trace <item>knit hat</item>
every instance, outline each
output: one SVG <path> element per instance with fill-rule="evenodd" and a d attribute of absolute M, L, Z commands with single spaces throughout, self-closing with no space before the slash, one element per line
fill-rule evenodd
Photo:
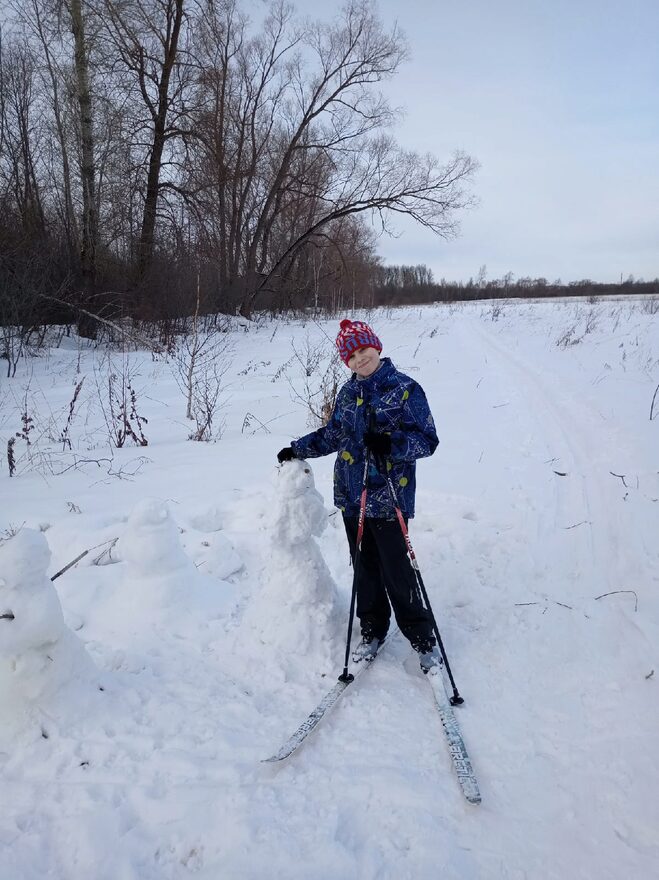
<path fill-rule="evenodd" d="M 369 325 L 363 322 L 359 321 L 354 322 L 348 319 L 343 319 L 340 324 L 340 330 L 335 341 L 342 361 L 347 365 L 354 352 L 360 348 L 371 347 L 380 352 L 382 351 L 382 343 Z"/>

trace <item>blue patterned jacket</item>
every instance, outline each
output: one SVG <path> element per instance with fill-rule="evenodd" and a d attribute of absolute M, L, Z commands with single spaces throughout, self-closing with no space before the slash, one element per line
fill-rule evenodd
<path fill-rule="evenodd" d="M 391 434 L 392 453 L 385 461 L 396 491 L 401 512 L 411 518 L 414 514 L 416 459 L 432 455 L 439 443 L 434 423 L 423 389 L 417 382 L 397 370 L 389 358 L 384 358 L 379 369 L 369 377 L 359 380 L 355 374 L 340 388 L 331 417 L 325 426 L 293 442 L 292 446 L 298 458 L 312 458 L 338 452 L 334 472 L 334 504 L 347 516 L 358 516 L 365 455 L 363 435 L 368 430 L 372 411 L 375 418 L 375 431 Z M 372 463 L 369 473 L 366 516 L 393 519 L 395 515 L 385 479 Z"/>

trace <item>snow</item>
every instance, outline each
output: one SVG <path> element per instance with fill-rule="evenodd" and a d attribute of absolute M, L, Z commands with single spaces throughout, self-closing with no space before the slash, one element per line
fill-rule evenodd
<path fill-rule="evenodd" d="M 20 429 L 25 402 L 34 421 L 30 445 L 16 439 L 17 470 L 12 479 L 0 459 L 0 776 L 4 798 L 0 826 L 0 877 L 9 880 L 139 880 L 296 878 L 578 880 L 655 877 L 659 871 L 659 540 L 659 415 L 650 421 L 650 403 L 659 379 L 659 316 L 657 301 L 500 302 L 383 310 L 361 315 L 371 322 L 396 366 L 422 382 L 442 440 L 435 457 L 419 462 L 417 512 L 410 534 L 465 705 L 456 710 L 484 799 L 473 807 L 461 797 L 429 686 L 402 636 L 390 640 L 370 672 L 353 685 L 298 753 L 281 765 L 264 764 L 333 685 L 342 668 L 351 581 L 346 538 L 339 515 L 332 510 L 332 457 L 276 467 L 276 451 L 308 430 L 309 414 L 299 398 L 309 380 L 294 350 L 331 345 L 339 320 L 260 321 L 234 328 L 222 436 L 216 443 L 191 443 L 184 398 L 164 357 L 138 351 L 126 356 L 149 446 L 109 450 L 100 394 L 105 354 L 74 339 L 20 365 L 16 378 L 0 383 L 0 450 Z M 72 449 L 59 442 L 75 387 L 85 377 L 69 432 Z M 87 556 L 51 583 L 48 578 L 89 547 Z"/>

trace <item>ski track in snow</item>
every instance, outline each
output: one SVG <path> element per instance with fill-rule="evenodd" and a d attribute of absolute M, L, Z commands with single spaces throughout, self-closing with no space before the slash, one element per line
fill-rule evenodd
<path fill-rule="evenodd" d="M 542 376 L 529 360 L 518 356 L 499 342 L 494 334 L 486 330 L 483 322 L 471 325 L 477 336 L 483 340 L 487 351 L 494 355 L 497 368 L 506 374 L 505 386 L 508 394 L 516 399 L 515 415 L 522 419 L 525 412 L 536 425 L 535 435 L 546 446 L 552 471 L 559 479 L 554 481 L 556 487 L 554 516 L 547 522 L 547 517 L 541 518 L 542 528 L 539 537 L 551 530 L 581 528 L 588 534 L 590 554 L 585 563 L 596 570 L 604 591 L 616 588 L 616 572 L 619 555 L 619 523 L 616 518 L 616 506 L 610 503 L 600 474 L 596 473 L 591 454 L 600 446 L 601 434 L 598 430 L 596 413 L 588 412 L 588 405 L 568 390 L 559 386 L 555 378 Z"/>
<path fill-rule="evenodd" d="M 280 746 L 333 683 L 340 670 L 350 577 L 341 525 L 334 516 L 318 543 L 340 590 L 342 608 L 305 647 L 286 641 L 285 616 L 276 650 L 267 644 L 270 615 L 279 583 L 301 628 L 312 611 L 280 572 L 261 593 L 256 578 L 268 576 L 268 501 L 260 484 L 290 429 L 280 424 L 276 435 L 245 437 L 239 432 L 244 410 L 269 399 L 273 415 L 292 408 L 286 394 L 252 371 L 244 380 L 240 405 L 228 418 L 238 429 L 215 447 L 153 450 L 154 466 L 172 498 L 183 497 L 190 516 L 181 538 L 188 553 L 212 566 L 213 535 L 222 525 L 245 566 L 224 581 L 225 605 L 219 605 L 211 577 L 166 609 L 146 600 L 133 612 L 134 587 L 125 583 L 126 561 L 99 569 L 82 565 L 56 582 L 64 610 L 97 666 L 103 687 L 78 715 L 61 707 L 40 717 L 49 739 L 33 733 L 0 756 L 4 808 L 0 823 L 0 880 L 178 880 L 189 877 L 229 880 L 345 880 L 613 880 L 654 877 L 659 869 L 656 681 L 644 677 L 659 660 L 657 508 L 650 489 L 622 498 L 621 482 L 609 474 L 625 462 L 646 481 L 653 466 L 640 439 L 616 411 L 609 419 L 591 397 L 598 354 L 559 350 L 537 331 L 528 305 L 508 305 L 506 319 L 496 323 L 476 304 L 457 309 L 418 309 L 369 315 L 384 341 L 397 340 L 392 359 L 426 388 L 442 442 L 434 459 L 420 463 L 418 512 L 411 535 L 465 706 L 456 710 L 483 794 L 479 808 L 463 802 L 431 694 L 403 637 L 392 638 L 373 668 L 350 688 L 300 751 L 280 766 L 259 763 Z M 56 497 L 101 505 L 97 520 L 80 518 L 90 535 L 112 535 L 145 486 L 93 489 L 75 471 Z M 30 477 L 3 482 L 15 520 L 41 521 L 40 498 L 54 524 L 45 534 L 57 545 L 56 562 L 68 560 L 75 527 L 55 516 L 56 505 Z M 287 347 L 267 329 L 234 367 L 269 362 L 271 373 L 287 357 Z M 312 461 L 317 485 L 329 505 L 331 460 Z M 559 329 L 570 317 L 557 305 L 537 307 Z M 195 505 L 214 491 L 223 510 L 200 515 Z M 639 612 L 626 594 L 594 601 L 602 593 L 633 588 L 638 592 Z M 225 449 L 238 461 L 248 449 L 253 463 L 233 474 Z M 196 489 L 191 468 L 202 468 L 210 485 Z M 303 417 L 289 431 L 305 431 Z"/>

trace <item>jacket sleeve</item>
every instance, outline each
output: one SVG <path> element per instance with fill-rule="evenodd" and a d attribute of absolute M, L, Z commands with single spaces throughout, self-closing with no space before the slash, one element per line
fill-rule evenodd
<path fill-rule="evenodd" d="M 341 441 L 342 434 L 340 418 L 338 414 L 338 398 L 328 423 L 320 428 L 292 442 L 292 447 L 297 457 L 302 459 L 320 457 L 338 451 Z"/>
<path fill-rule="evenodd" d="M 404 391 L 402 407 L 403 413 L 399 428 L 391 434 L 392 446 L 391 459 L 395 462 L 412 462 L 419 458 L 432 456 L 439 443 L 434 422 L 424 391 L 418 383 L 412 382 L 410 386 Z"/>

